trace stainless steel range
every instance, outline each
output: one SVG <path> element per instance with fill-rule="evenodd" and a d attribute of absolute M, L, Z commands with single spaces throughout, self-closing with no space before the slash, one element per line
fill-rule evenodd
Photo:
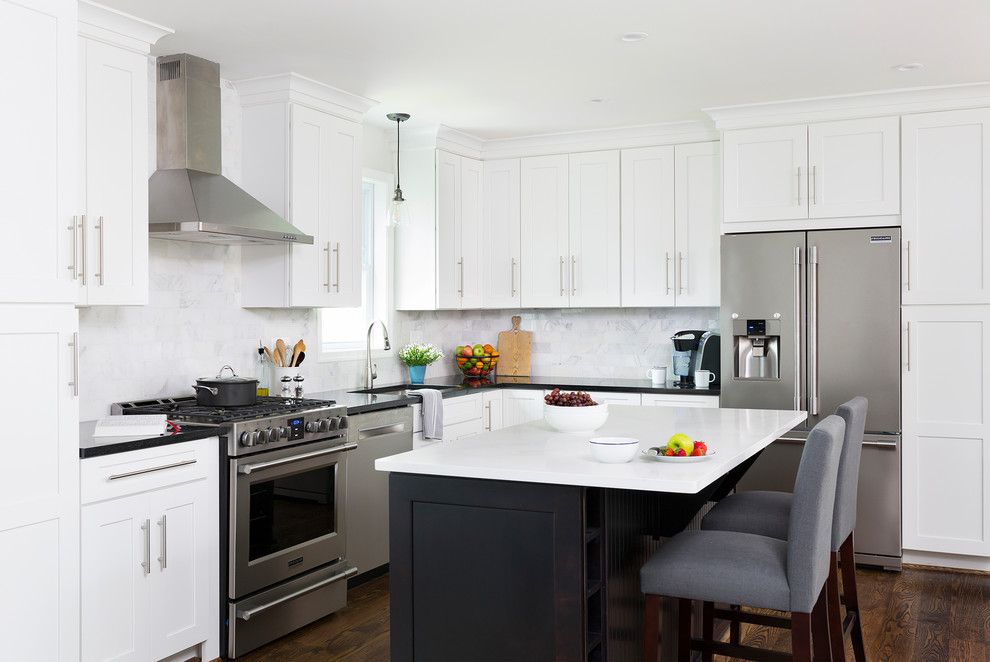
<path fill-rule="evenodd" d="M 217 427 L 220 440 L 221 468 L 221 649 L 231 659 L 346 606 L 346 578 L 358 571 L 346 561 L 345 510 L 347 452 L 357 445 L 348 441 L 346 408 L 324 400 L 259 397 L 258 404 L 222 409 L 197 405 L 195 397 L 116 403 L 111 412 L 129 414 L 165 414 L 176 423 Z"/>

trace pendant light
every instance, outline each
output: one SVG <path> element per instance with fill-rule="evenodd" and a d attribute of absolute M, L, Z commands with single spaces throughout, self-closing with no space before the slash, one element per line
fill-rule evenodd
<path fill-rule="evenodd" d="M 408 120 L 411 115 L 404 113 L 391 113 L 386 115 L 388 119 L 396 122 L 396 186 L 392 200 L 389 209 L 389 224 L 393 227 L 398 227 L 404 224 L 408 213 L 406 202 L 403 196 L 400 184 L 400 179 L 399 175 L 400 171 L 399 165 L 400 155 L 399 129 L 401 122 Z"/>

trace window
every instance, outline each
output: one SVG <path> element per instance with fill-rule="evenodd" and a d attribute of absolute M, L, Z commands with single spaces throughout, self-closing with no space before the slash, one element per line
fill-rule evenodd
<path fill-rule="evenodd" d="M 389 266 L 387 232 L 387 206 L 392 187 L 392 174 L 383 172 L 373 171 L 365 169 L 362 188 L 362 306 L 357 308 L 324 308 L 320 310 L 319 318 L 322 358 L 332 360 L 336 358 L 352 358 L 351 350 L 365 350 L 368 327 L 374 319 L 382 320 L 390 327 L 390 293 L 388 285 Z M 376 332 L 373 336 L 373 347 L 383 348 L 382 334 Z"/>

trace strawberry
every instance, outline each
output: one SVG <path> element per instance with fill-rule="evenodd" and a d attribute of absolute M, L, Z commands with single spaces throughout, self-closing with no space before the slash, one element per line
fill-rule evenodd
<path fill-rule="evenodd" d="M 694 452 L 691 454 L 701 456 L 706 455 L 708 449 L 705 443 L 700 441 L 695 442 Z"/>
<path fill-rule="evenodd" d="M 686 452 L 683 448 L 680 448 L 673 454 L 677 457 L 684 457 L 686 456 Z"/>
<path fill-rule="evenodd" d="M 692 453 L 691 452 L 691 456 L 700 456 L 704 455 L 704 451 L 696 446 Z"/>

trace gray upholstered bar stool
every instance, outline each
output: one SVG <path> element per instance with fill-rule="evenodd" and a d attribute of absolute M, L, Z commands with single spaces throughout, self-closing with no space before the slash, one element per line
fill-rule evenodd
<path fill-rule="evenodd" d="M 844 662 L 844 637 L 849 634 L 856 662 L 866 662 L 856 586 L 853 536 L 856 520 L 857 496 L 861 451 L 868 406 L 867 398 L 859 396 L 841 405 L 835 412 L 847 423 L 839 465 L 831 534 L 829 573 L 826 589 L 832 656 L 833 662 Z M 702 529 L 753 533 L 783 539 L 787 538 L 792 499 L 791 493 L 767 491 L 749 491 L 735 494 L 722 500 L 706 515 L 701 524 Z M 706 628 L 710 627 L 711 616 L 727 618 L 731 621 L 730 641 L 738 643 L 739 621 L 750 621 L 738 612 L 725 612 L 706 605 Z M 761 617 L 763 624 L 786 626 L 786 618 L 773 622 Z M 846 618 L 841 617 L 840 602 L 846 605 Z M 842 594 L 839 589 L 839 564 L 841 560 Z"/>
<path fill-rule="evenodd" d="M 708 631 L 699 640 L 691 637 L 691 601 L 722 602 L 791 613 L 792 659 L 796 662 L 811 662 L 813 645 L 816 659 L 825 661 L 829 654 L 828 630 L 824 589 L 828 573 L 830 535 L 839 460 L 845 428 L 843 418 L 833 415 L 823 420 L 810 432 L 801 457 L 791 504 L 787 540 L 733 531 L 701 530 L 683 531 L 666 542 L 641 568 L 641 589 L 646 595 L 644 651 L 644 662 L 656 662 L 659 649 L 660 596 L 679 598 L 678 660 L 685 662 L 691 659 L 691 650 L 700 650 L 707 661 L 714 654 L 757 660 L 780 659 L 780 653 L 715 641 Z"/>

